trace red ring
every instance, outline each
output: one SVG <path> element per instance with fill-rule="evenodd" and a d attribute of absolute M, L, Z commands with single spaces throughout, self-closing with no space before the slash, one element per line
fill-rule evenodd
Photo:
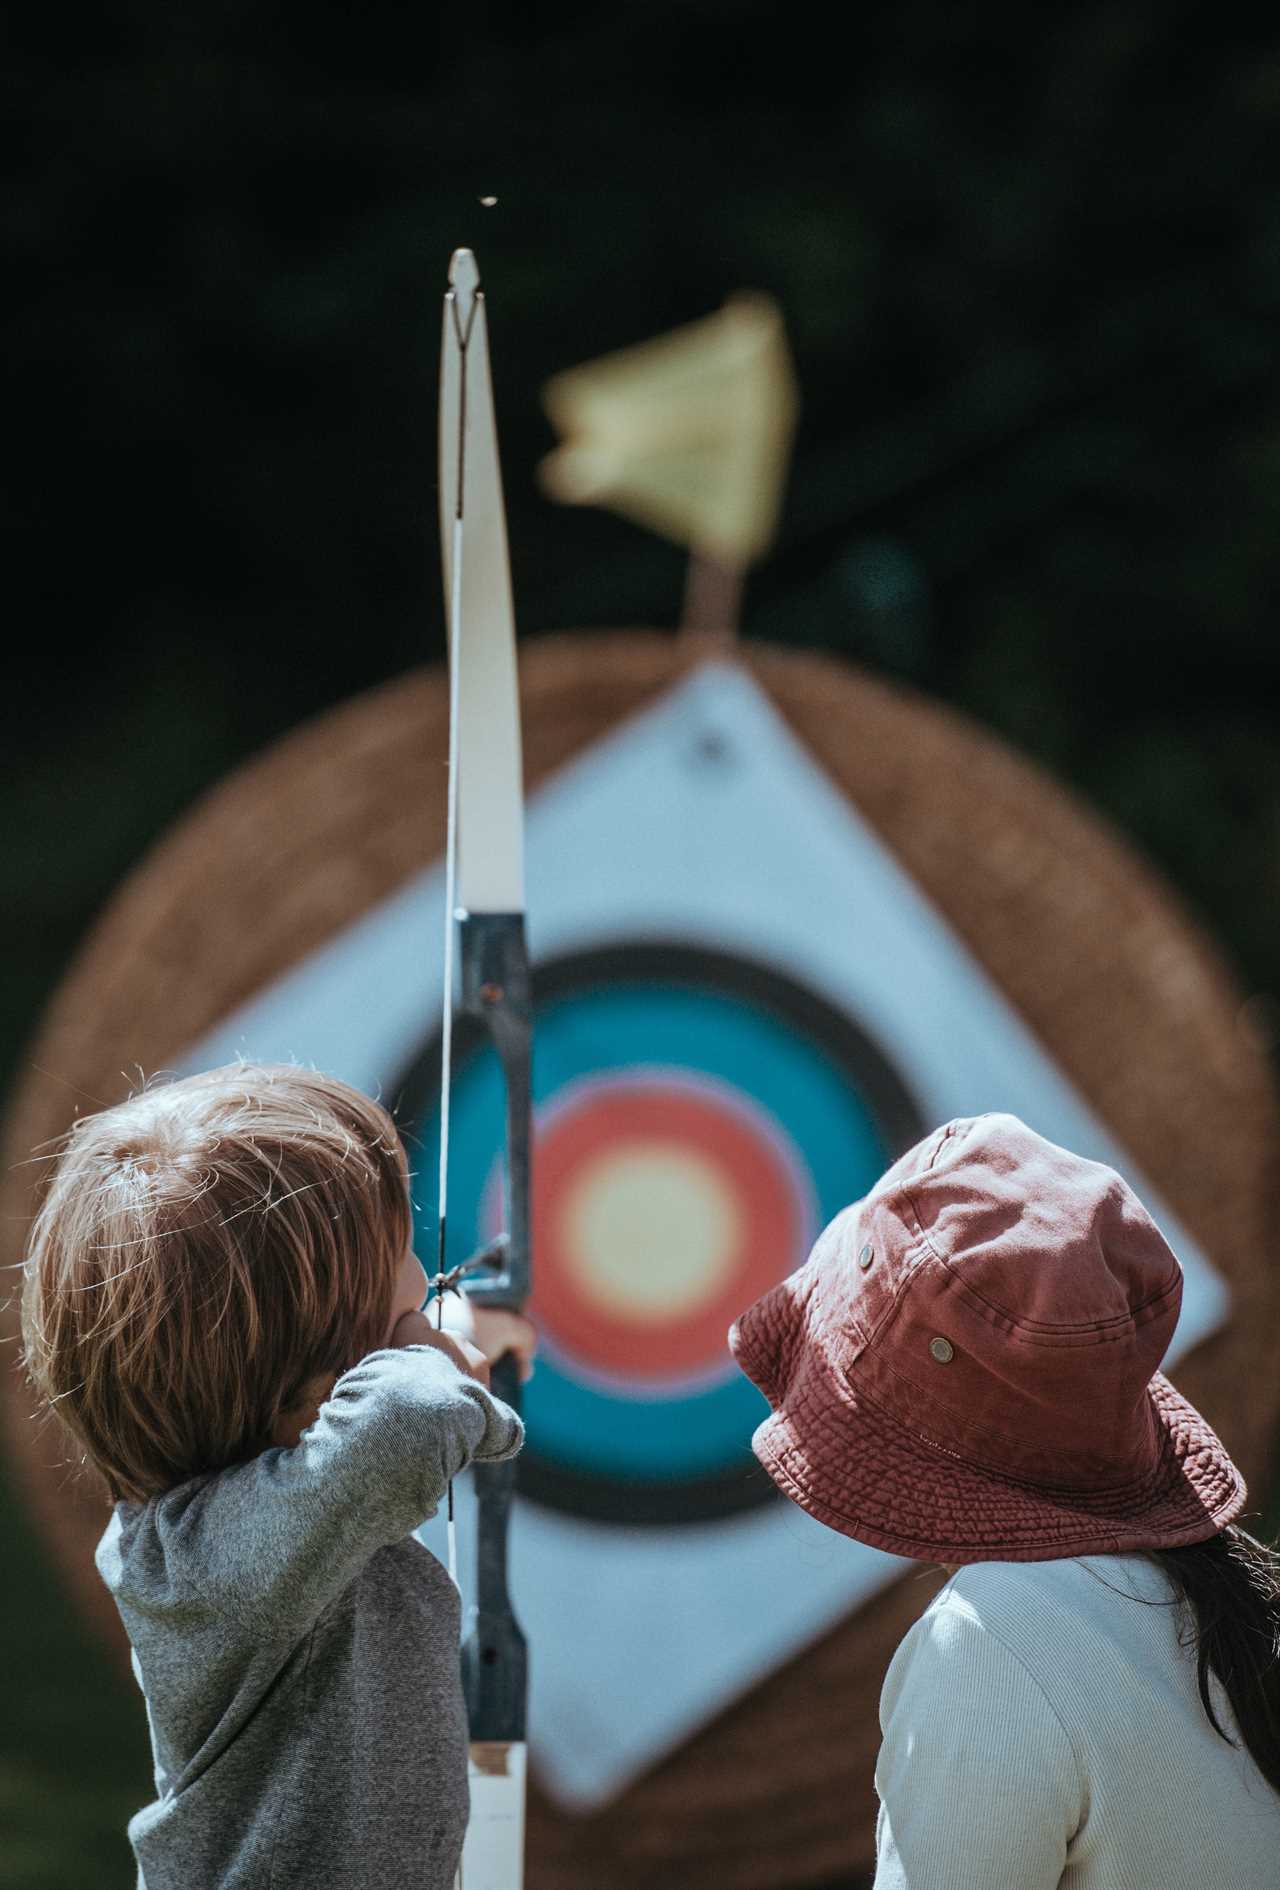
<path fill-rule="evenodd" d="M 597 1084 L 558 1111 L 538 1134 L 534 1170 L 533 1223 L 534 1278 L 533 1317 L 556 1346 L 589 1367 L 634 1380 L 662 1380 L 715 1368 L 727 1359 L 726 1334 L 737 1314 L 790 1270 L 799 1244 L 803 1209 L 787 1157 L 762 1118 L 753 1118 L 713 1092 L 687 1085 L 622 1080 Z M 693 1313 L 673 1314 L 670 1320 L 626 1322 L 583 1295 L 572 1261 L 562 1242 L 559 1209 L 591 1163 L 618 1147 L 637 1143 L 704 1158 L 726 1184 L 740 1208 L 741 1232 L 719 1290 Z"/>

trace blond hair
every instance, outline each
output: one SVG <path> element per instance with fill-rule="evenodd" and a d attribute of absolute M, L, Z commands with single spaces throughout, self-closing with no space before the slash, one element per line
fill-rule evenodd
<path fill-rule="evenodd" d="M 339 1080 L 295 1066 L 243 1063 L 144 1088 L 125 1102 L 77 1122 L 67 1137 L 31 1235 L 25 1267 L 22 1313 L 25 1365 L 37 1393 L 69 1429 L 115 1500 L 142 1501 L 192 1476 L 246 1460 L 266 1446 L 280 1413 L 295 1407 L 309 1379 L 346 1369 L 384 1342 L 397 1273 L 413 1236 L 404 1152 L 393 1122 L 382 1107 Z"/>

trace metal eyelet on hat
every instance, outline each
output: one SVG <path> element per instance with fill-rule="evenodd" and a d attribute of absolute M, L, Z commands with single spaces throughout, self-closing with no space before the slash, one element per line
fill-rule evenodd
<path fill-rule="evenodd" d="M 930 1342 L 929 1350 L 933 1358 L 940 1363 L 950 1362 L 954 1356 L 954 1349 L 951 1343 L 943 1336 L 936 1336 Z"/>
<path fill-rule="evenodd" d="M 858 1255 L 858 1263 L 861 1269 L 865 1271 L 873 1264 L 874 1252 L 872 1245 L 863 1245 Z"/>

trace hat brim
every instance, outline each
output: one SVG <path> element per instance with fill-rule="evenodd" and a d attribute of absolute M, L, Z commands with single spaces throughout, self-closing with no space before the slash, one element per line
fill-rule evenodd
<path fill-rule="evenodd" d="M 787 1389 L 783 1404 L 757 1429 L 752 1448 L 776 1485 L 802 1509 L 842 1534 L 899 1556 L 958 1565 L 985 1560 L 1030 1561 L 1178 1546 L 1208 1539 L 1239 1514 L 1247 1495 L 1245 1483 L 1211 1427 L 1162 1373 L 1147 1387 L 1161 1448 L 1152 1474 L 1143 1486 L 1119 1492 L 1056 1490 L 1000 1478 L 910 1432 L 811 1355 Z"/>

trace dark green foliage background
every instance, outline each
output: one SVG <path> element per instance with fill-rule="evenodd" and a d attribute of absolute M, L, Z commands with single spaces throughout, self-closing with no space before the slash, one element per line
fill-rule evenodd
<path fill-rule="evenodd" d="M 10 264 L 4 318 L 9 624 L 3 828 L 11 919 L 3 935 L 0 1068 L 20 1078 L 24 1040 L 95 912 L 159 831 L 236 762 L 349 693 L 442 654 L 433 474 L 439 295 L 449 250 L 471 243 L 486 275 L 521 630 L 675 621 L 683 574 L 677 551 L 604 514 L 558 510 L 537 496 L 532 469 L 550 443 L 537 392 L 551 372 L 710 311 L 739 286 L 771 290 L 785 309 L 806 403 L 779 544 L 748 590 L 745 635 L 836 650 L 965 709 L 1067 779 L 1156 860 L 1221 946 L 1250 997 L 1239 1028 L 1275 1043 L 1280 856 L 1276 534 L 1280 516 L 1280 34 L 1244 31 L 1229 9 L 1108 3 L 1053 10 L 908 1 L 845 11 L 837 49 L 827 16 L 766 4 L 655 0 L 643 8 L 164 5 L 115 2 L 82 17 L 27 8 L 2 61 L 11 169 L 0 212 Z M 4 1734 L 0 1737 L 0 1883 L 8 1890 L 133 1883 L 120 1827 L 149 1791 L 140 1703 L 86 1645 L 8 1497 L 0 1514 L 6 1606 Z"/>

